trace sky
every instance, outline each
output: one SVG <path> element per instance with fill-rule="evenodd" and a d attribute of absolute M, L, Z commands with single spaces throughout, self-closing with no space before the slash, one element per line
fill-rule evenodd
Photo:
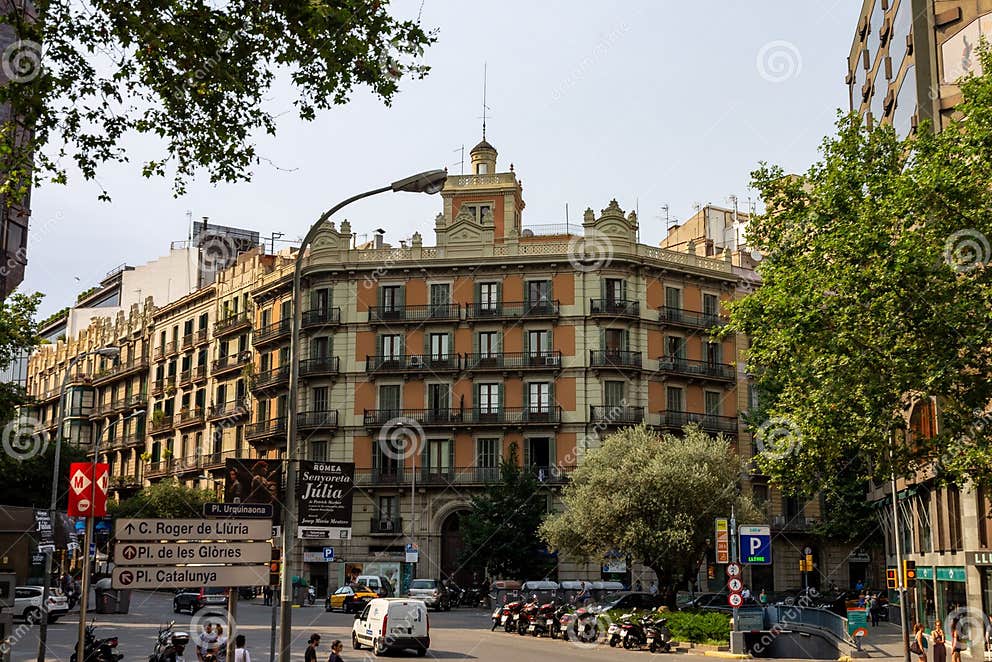
<path fill-rule="evenodd" d="M 323 211 L 349 196 L 423 170 L 445 167 L 457 175 L 461 159 L 481 138 L 484 68 L 486 72 L 487 138 L 498 150 L 498 171 L 507 171 L 511 162 L 524 187 L 523 226 L 565 222 L 579 223 L 587 206 L 599 212 L 615 197 L 624 210 L 639 209 L 642 243 L 657 244 L 666 233 L 665 215 L 684 220 L 698 203 L 729 206 L 728 197 L 736 194 L 743 210 L 757 195 L 749 187 L 750 173 L 762 160 L 799 173 L 817 159 L 820 142 L 832 132 L 838 108 L 847 111 L 846 62 L 861 4 L 860 0 L 660 0 L 586 3 L 552 0 L 487 3 L 435 0 L 393 0 L 395 15 L 412 19 L 420 10 L 423 26 L 438 29 L 438 41 L 423 54 L 432 72 L 423 80 L 401 81 L 399 93 L 389 108 L 366 89 L 356 89 L 349 104 L 325 112 L 312 122 L 301 121 L 292 111 L 290 87 L 280 84 L 271 94 L 272 110 L 281 114 L 277 136 L 258 139 L 259 152 L 265 159 L 248 183 L 211 185 L 205 175 L 192 182 L 182 198 L 172 196 L 170 179 L 143 179 L 138 163 L 159 153 L 145 138 L 128 138 L 132 165 L 105 165 L 96 184 L 74 176 L 66 186 L 44 185 L 33 192 L 26 276 L 20 291 L 45 293 L 40 318 L 68 304 L 120 263 L 138 265 L 168 253 L 170 243 L 188 237 L 188 217 L 300 239 Z M 426 245 L 434 245 L 433 222 L 442 205 L 439 196 L 384 194 L 352 205 L 335 220 L 349 219 L 360 240 L 380 227 L 393 244 L 419 230 Z M 110 204 L 97 199 L 101 185 L 113 196 Z"/>

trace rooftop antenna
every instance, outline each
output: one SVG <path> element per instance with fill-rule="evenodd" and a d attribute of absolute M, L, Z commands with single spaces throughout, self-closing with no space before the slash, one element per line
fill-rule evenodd
<path fill-rule="evenodd" d="M 732 206 L 733 210 L 733 220 L 736 222 L 738 219 L 738 198 L 736 194 L 732 194 L 727 197 L 728 204 L 729 202 Z"/>
<path fill-rule="evenodd" d="M 485 141 L 486 137 L 486 121 L 487 117 L 486 112 L 488 108 L 486 104 L 487 96 L 487 63 L 484 61 L 484 77 L 483 100 L 482 129 L 482 140 Z"/>
<path fill-rule="evenodd" d="M 657 216 L 656 218 L 664 220 L 666 228 L 668 231 L 674 226 L 678 226 L 678 219 L 670 215 L 670 207 L 668 203 L 664 203 L 660 208 L 662 215 Z"/>
<path fill-rule="evenodd" d="M 460 167 L 460 174 L 464 176 L 464 144 L 459 147 L 461 148 L 457 148 L 452 152 L 460 152 L 460 159 L 459 163 Z"/>

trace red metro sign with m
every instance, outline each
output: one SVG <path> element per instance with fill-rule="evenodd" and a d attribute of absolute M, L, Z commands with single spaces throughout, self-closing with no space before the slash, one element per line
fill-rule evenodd
<path fill-rule="evenodd" d="M 107 497 L 109 485 L 109 466 L 105 463 L 95 463 L 70 463 L 68 515 L 74 517 L 104 517 L 106 513 Z M 94 467 L 96 479 L 94 487 Z"/>

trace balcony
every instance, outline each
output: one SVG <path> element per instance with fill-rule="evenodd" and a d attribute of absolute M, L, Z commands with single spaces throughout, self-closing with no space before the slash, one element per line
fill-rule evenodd
<path fill-rule="evenodd" d="M 151 391 L 153 396 L 161 395 L 167 390 L 176 388 L 176 379 L 175 375 L 164 377 L 165 378 L 158 379 L 153 382 Z"/>
<path fill-rule="evenodd" d="M 369 323 L 411 323 L 444 322 L 458 321 L 460 317 L 460 306 L 456 304 L 431 304 L 427 305 L 405 306 L 383 306 L 369 307 Z"/>
<path fill-rule="evenodd" d="M 239 456 L 236 450 L 228 450 L 228 451 L 204 453 L 200 454 L 199 462 L 200 468 L 207 469 L 217 469 L 224 468 L 226 463 L 226 458 L 235 458 Z"/>
<path fill-rule="evenodd" d="M 299 373 L 301 377 L 336 376 L 339 372 L 339 357 L 318 357 L 301 361 L 300 366 Z"/>
<path fill-rule="evenodd" d="M 420 409 L 384 409 L 364 411 L 364 425 L 368 428 L 380 428 L 389 425 L 392 429 L 402 424 L 404 418 L 412 428 L 415 424 L 425 429 L 432 428 L 441 428 L 535 426 L 558 426 L 561 422 L 562 407 L 543 406 L 523 408 L 495 407 L 487 409 L 456 409 L 442 408 Z"/>
<path fill-rule="evenodd" d="M 372 518 L 370 522 L 370 533 L 374 535 L 395 534 L 401 534 L 403 530 L 402 526 L 403 522 L 402 518 L 396 517 L 394 518 Z"/>
<path fill-rule="evenodd" d="M 265 345 L 274 342 L 284 338 L 288 338 L 291 334 L 291 328 L 292 320 L 287 318 L 267 325 L 253 332 L 252 343 L 256 347 Z"/>
<path fill-rule="evenodd" d="M 634 352 L 623 350 L 590 350 L 590 364 L 593 368 L 606 369 L 631 370 L 640 370 L 642 366 L 642 356 L 641 352 Z"/>
<path fill-rule="evenodd" d="M 338 425 L 338 412 L 335 410 L 325 410 L 323 411 L 306 411 L 297 413 L 297 429 L 302 430 L 336 429 Z"/>
<path fill-rule="evenodd" d="M 205 420 L 205 408 L 197 406 L 186 410 L 181 410 L 177 418 L 177 428 L 183 428 L 193 426 L 202 425 Z"/>
<path fill-rule="evenodd" d="M 246 438 L 250 441 L 258 443 L 263 443 L 278 437 L 284 437 L 286 433 L 287 421 L 287 417 L 281 417 L 268 420 L 255 422 L 246 427 Z"/>
<path fill-rule="evenodd" d="M 195 333 L 190 333 L 183 336 L 181 340 L 181 346 L 183 350 L 189 349 L 193 347 L 195 343 Z"/>
<path fill-rule="evenodd" d="M 188 369 L 180 371 L 177 386 L 186 386 L 191 384 L 193 379 L 193 373 L 192 369 Z"/>
<path fill-rule="evenodd" d="M 133 491 L 141 488 L 141 482 L 136 475 L 131 474 L 129 475 L 117 476 L 113 478 L 109 488 L 111 491 L 116 493 Z"/>
<path fill-rule="evenodd" d="M 159 361 L 157 360 L 162 360 L 165 356 L 165 346 L 163 345 L 155 348 L 154 353 L 154 360 Z"/>
<path fill-rule="evenodd" d="M 497 482 L 500 478 L 500 468 L 475 466 L 457 467 L 425 467 L 419 466 L 412 470 L 408 467 L 382 467 L 356 471 L 354 484 L 367 487 L 408 484 L 415 472 L 417 485 L 445 487 L 454 485 L 463 486 L 482 486 Z M 545 484 L 560 484 L 566 482 L 575 467 L 571 466 L 529 466 L 525 469 L 533 474 L 538 481 Z M 401 533 L 401 526 L 387 533 Z"/>
<path fill-rule="evenodd" d="M 561 351 L 553 351 L 522 353 L 513 353 L 495 352 L 467 354 L 464 360 L 464 369 L 471 371 L 512 371 L 516 370 L 541 371 L 557 371 L 561 369 L 562 362 Z"/>
<path fill-rule="evenodd" d="M 780 531 L 788 531 L 805 532 L 810 530 L 821 522 L 815 518 L 809 518 L 802 514 L 794 515 L 776 515 L 771 518 L 771 525 L 773 529 Z"/>
<path fill-rule="evenodd" d="M 355 484 L 367 486 L 392 485 L 402 484 L 405 476 L 409 480 L 409 472 L 405 473 L 402 467 L 388 467 L 384 468 L 374 468 L 370 470 L 359 470 L 355 472 Z"/>
<path fill-rule="evenodd" d="M 154 435 L 166 433 L 172 431 L 174 427 L 174 419 L 171 415 L 167 415 L 157 418 L 153 415 L 151 422 L 149 425 L 149 433 L 154 436 Z"/>
<path fill-rule="evenodd" d="M 169 342 L 165 345 L 165 356 L 170 356 L 175 355 L 179 353 L 179 345 L 178 341 L 174 340 Z"/>
<path fill-rule="evenodd" d="M 733 365 L 708 361 L 693 360 L 677 357 L 661 357 L 659 361 L 659 373 L 684 376 L 692 378 L 725 382 L 734 382 L 736 378 L 735 368 Z"/>
<path fill-rule="evenodd" d="M 259 373 L 251 386 L 251 391 L 256 392 L 271 389 L 278 389 L 287 385 L 289 377 L 289 364 L 282 366 Z"/>
<path fill-rule="evenodd" d="M 641 424 L 644 420 L 644 407 L 640 406 L 633 406 L 607 405 L 605 406 L 591 406 L 591 423 L 598 427 L 610 427 L 633 426 Z"/>
<path fill-rule="evenodd" d="M 659 312 L 659 320 L 665 325 L 690 329 L 706 329 L 725 324 L 727 320 L 726 316 L 715 313 L 706 313 L 667 306 L 662 306 Z"/>
<path fill-rule="evenodd" d="M 127 412 L 133 409 L 146 406 L 148 401 L 148 397 L 146 393 L 137 393 L 125 398 L 122 408 L 122 412 Z"/>
<path fill-rule="evenodd" d="M 248 405 L 247 399 L 236 399 L 231 401 L 219 404 L 211 405 L 208 410 L 208 419 L 212 421 L 214 420 L 233 419 L 239 418 L 250 413 Z"/>
<path fill-rule="evenodd" d="M 338 306 L 329 308 L 316 308 L 302 312 L 302 329 L 341 324 L 341 309 Z"/>
<path fill-rule="evenodd" d="M 205 327 L 197 331 L 194 336 L 194 344 L 197 346 L 205 344 L 209 341 L 208 331 Z"/>
<path fill-rule="evenodd" d="M 219 337 L 229 335 L 248 328 L 251 326 L 251 320 L 248 311 L 229 315 L 215 322 L 214 327 L 214 336 Z"/>
<path fill-rule="evenodd" d="M 251 360 L 251 352 L 246 350 L 237 354 L 218 358 L 212 362 L 212 367 L 213 375 L 216 377 L 244 368 Z"/>
<path fill-rule="evenodd" d="M 160 477 L 168 474 L 172 470 L 173 462 L 171 458 L 169 459 L 159 460 L 150 462 L 146 471 L 146 477 L 150 478 L 155 477 Z"/>
<path fill-rule="evenodd" d="M 661 411 L 660 429 L 671 431 L 680 431 L 686 424 L 695 423 L 703 430 L 710 433 L 723 433 L 729 435 L 736 436 L 738 429 L 738 418 L 681 411 Z"/>
<path fill-rule="evenodd" d="M 173 472 L 179 474 L 183 473 L 198 472 L 200 469 L 200 456 L 197 454 L 180 458 L 173 458 Z"/>
<path fill-rule="evenodd" d="M 558 300 L 550 301 L 541 300 L 532 302 L 497 302 L 466 304 L 466 319 L 470 321 L 495 320 L 514 320 L 522 318 L 532 319 L 553 318 L 558 318 L 560 314 L 560 306 Z"/>
<path fill-rule="evenodd" d="M 366 357 L 366 372 L 372 374 L 432 373 L 450 373 L 460 371 L 461 367 L 460 355 L 454 354 L 440 355 L 422 354 L 416 355 L 378 355 Z"/>
<path fill-rule="evenodd" d="M 207 368 L 206 364 L 196 366 L 192 368 L 192 378 L 194 382 L 198 382 L 207 379 Z"/>
<path fill-rule="evenodd" d="M 144 430 L 137 430 L 135 431 L 131 431 L 123 436 L 122 441 L 123 446 L 130 447 L 143 445 L 145 438 Z"/>
<path fill-rule="evenodd" d="M 94 376 L 92 383 L 96 385 L 109 382 L 116 378 L 122 377 L 147 370 L 149 366 L 147 358 L 134 359 L 114 366 Z"/>
<path fill-rule="evenodd" d="M 590 299 L 590 315 L 598 317 L 627 318 L 640 318 L 639 301 L 609 299 Z"/>

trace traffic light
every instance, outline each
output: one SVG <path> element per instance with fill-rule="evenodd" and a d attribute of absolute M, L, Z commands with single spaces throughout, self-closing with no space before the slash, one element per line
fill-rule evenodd
<path fill-rule="evenodd" d="M 888 568 L 886 571 L 887 588 L 894 590 L 898 588 L 897 575 L 897 570 L 894 568 Z"/>
<path fill-rule="evenodd" d="M 273 586 L 279 583 L 281 567 L 281 554 L 279 548 L 273 548 L 269 565 L 269 584 Z"/>
<path fill-rule="evenodd" d="M 915 561 L 909 560 L 903 560 L 903 566 L 904 588 L 913 588 L 916 584 L 916 568 Z"/>

